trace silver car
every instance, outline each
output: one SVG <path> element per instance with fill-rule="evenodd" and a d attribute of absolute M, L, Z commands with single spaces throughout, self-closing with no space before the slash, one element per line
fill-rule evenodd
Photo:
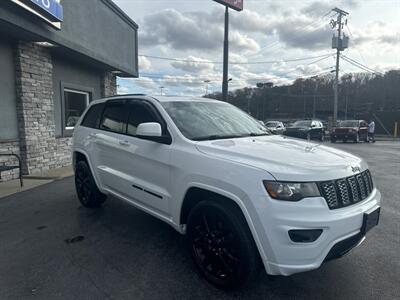
<path fill-rule="evenodd" d="M 285 131 L 285 127 L 283 123 L 279 121 L 267 121 L 266 123 L 265 121 L 265 126 L 274 134 L 281 134 Z"/>

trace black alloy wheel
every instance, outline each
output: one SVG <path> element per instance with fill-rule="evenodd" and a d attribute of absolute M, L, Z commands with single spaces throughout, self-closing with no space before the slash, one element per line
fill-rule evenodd
<path fill-rule="evenodd" d="M 89 167 L 85 161 L 79 161 L 75 167 L 75 185 L 77 194 L 79 199 L 81 203 L 84 207 L 93 208 L 99 207 L 106 199 L 106 195 L 105 195 L 99 191 L 92 175 Z"/>
<path fill-rule="evenodd" d="M 236 289 L 252 281 L 258 273 L 259 265 L 259 255 L 250 231 L 244 218 L 240 211 L 230 205 L 224 205 L 216 201 L 202 201 L 193 208 L 188 219 L 187 230 L 188 242 L 190 251 L 195 264 L 202 275 L 211 283 L 219 288 L 226 289 Z"/>

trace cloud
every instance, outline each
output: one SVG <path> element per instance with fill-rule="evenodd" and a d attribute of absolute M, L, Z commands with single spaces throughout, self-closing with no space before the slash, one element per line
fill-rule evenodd
<path fill-rule="evenodd" d="M 316 17 L 322 16 L 330 11 L 335 7 L 343 7 L 344 9 L 345 10 L 349 8 L 354 8 L 358 6 L 359 4 L 359 0 L 346 0 L 336 1 L 338 0 L 332 1 L 333 0 L 329 1 L 314 1 L 308 4 L 304 7 L 301 10 L 302 13 L 309 16 Z"/>
<path fill-rule="evenodd" d="M 172 62 L 171 65 L 175 68 L 186 72 L 201 73 L 209 72 L 214 69 L 214 64 L 210 63 L 203 63 L 207 61 L 206 60 L 192 56 L 190 56 L 185 59 L 190 61 L 183 62 L 185 61 L 180 61 Z"/>
<path fill-rule="evenodd" d="M 150 61 L 150 60 L 145 57 L 141 56 L 139 56 L 139 69 L 142 71 L 151 71 L 152 69 L 152 65 Z"/>
<path fill-rule="evenodd" d="M 368 31 L 355 29 L 351 28 L 351 31 L 353 36 L 350 40 L 350 43 L 354 42 L 356 45 L 365 44 L 375 44 L 375 46 L 385 44 L 391 46 L 395 46 L 400 43 L 400 28 L 394 28 L 393 26 L 389 25 L 382 21 L 375 22 L 371 22 L 367 24 Z"/>
<path fill-rule="evenodd" d="M 195 13 L 186 13 L 180 12 L 174 9 L 166 9 L 159 12 L 146 16 L 142 26 L 144 30 L 139 36 L 139 42 L 141 46 L 150 47 L 155 47 L 161 45 L 167 45 L 172 49 L 184 51 L 190 50 L 203 51 L 218 51 L 222 48 L 223 36 L 223 20 L 217 22 L 213 12 L 207 13 L 203 12 Z M 257 50 L 259 46 L 255 40 L 251 38 L 233 30 L 231 33 L 231 45 L 232 49 L 252 51 Z"/>
<path fill-rule="evenodd" d="M 122 85 L 118 85 L 117 88 L 117 94 L 121 95 L 122 94 L 128 94 L 129 92 L 129 88 L 126 86 Z"/>

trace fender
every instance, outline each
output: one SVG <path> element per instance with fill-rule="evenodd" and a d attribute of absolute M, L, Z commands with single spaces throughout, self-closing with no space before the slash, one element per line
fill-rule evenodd
<path fill-rule="evenodd" d="M 218 194 L 227 198 L 233 201 L 238 205 L 244 216 L 247 224 L 248 225 L 264 265 L 268 273 L 270 268 L 268 264 L 267 265 L 268 260 L 267 256 L 262 246 L 260 238 L 256 230 L 252 219 L 247 208 L 244 204 L 241 198 L 234 194 L 228 191 L 221 189 L 217 187 L 197 182 L 191 182 L 184 193 L 184 197 L 180 203 L 179 212 L 182 210 L 184 199 L 186 195 L 190 188 L 198 188 Z M 185 228 L 179 232 L 185 233 Z"/>
<path fill-rule="evenodd" d="M 75 153 L 79 153 L 85 156 L 87 163 L 88 161 L 89 168 L 92 174 L 94 179 L 97 186 L 101 192 L 105 193 L 104 189 L 103 189 L 100 181 L 97 176 L 97 172 L 94 171 L 95 169 L 92 164 L 89 158 L 90 157 L 84 149 L 76 147 L 76 148 L 73 149 L 73 163 L 75 158 Z M 74 173 L 75 171 L 75 163 L 73 164 L 74 168 Z"/>

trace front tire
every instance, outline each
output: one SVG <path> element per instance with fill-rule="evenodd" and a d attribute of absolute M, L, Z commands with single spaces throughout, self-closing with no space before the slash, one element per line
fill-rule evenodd
<path fill-rule="evenodd" d="M 100 192 L 96 184 L 92 174 L 88 165 L 85 161 L 79 161 L 75 167 L 75 184 L 76 190 L 79 200 L 84 207 L 95 208 L 100 207 L 104 203 L 106 199 L 106 195 Z"/>
<path fill-rule="evenodd" d="M 222 289 L 236 289 L 253 281 L 258 274 L 260 263 L 259 255 L 251 233 L 243 216 L 240 210 L 232 205 L 223 204 L 217 201 L 211 201 L 207 200 L 199 203 L 193 208 L 189 215 L 187 225 L 187 239 L 191 255 L 198 270 L 205 279 L 215 286 Z"/>

